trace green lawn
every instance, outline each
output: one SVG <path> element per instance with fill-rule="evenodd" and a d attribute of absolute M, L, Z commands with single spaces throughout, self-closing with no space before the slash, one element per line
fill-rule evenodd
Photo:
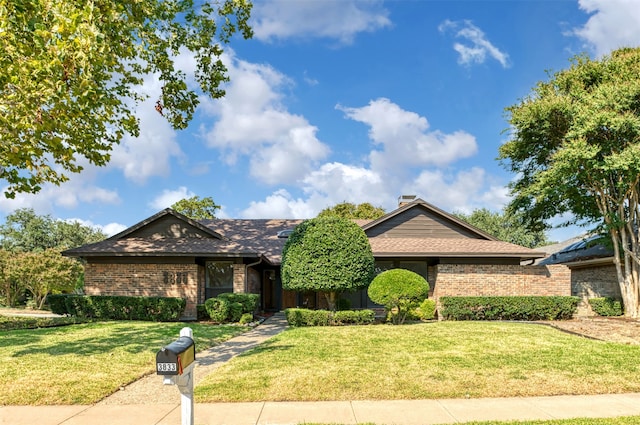
<path fill-rule="evenodd" d="M 233 326 L 217 326 L 193 323 L 109 322 L 101 322 L 59 327 L 24 330 L 0 331 L 0 389 L 0 405 L 88 404 L 96 402 L 126 384 L 155 370 L 155 355 L 159 349 L 177 338 L 182 327 L 187 326 L 193 328 L 196 347 L 198 351 L 242 332 L 248 328 Z"/>
<path fill-rule="evenodd" d="M 640 346 L 601 342 L 575 336 L 542 325 L 514 323 L 477 322 L 436 322 L 403 326 L 386 326 L 295 328 L 278 335 L 252 351 L 236 358 L 209 376 L 195 388 L 197 402 L 274 400 L 278 401 L 447 398 L 470 397 L 497 397 L 634 392 L 640 391 Z"/>

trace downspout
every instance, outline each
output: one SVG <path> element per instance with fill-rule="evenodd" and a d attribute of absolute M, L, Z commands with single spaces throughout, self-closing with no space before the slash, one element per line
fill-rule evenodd
<path fill-rule="evenodd" d="M 262 256 L 260 256 L 258 260 L 258 261 L 248 264 L 245 265 L 244 276 L 244 292 L 248 294 L 248 268 L 260 264 L 262 261 Z"/>

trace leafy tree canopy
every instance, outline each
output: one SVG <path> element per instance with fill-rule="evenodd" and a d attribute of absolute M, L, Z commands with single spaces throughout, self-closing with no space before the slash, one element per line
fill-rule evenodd
<path fill-rule="evenodd" d="M 305 221 L 296 227 L 288 239 L 283 250 L 282 265 L 282 284 L 284 289 L 300 291 L 317 291 L 325 293 L 330 308 L 334 311 L 338 293 L 352 291 L 367 286 L 373 277 L 374 269 L 374 258 L 366 234 L 357 224 L 346 218 L 331 216 L 329 217 L 319 217 Z"/>
<path fill-rule="evenodd" d="M 608 56 L 596 61 L 583 55 L 572 58 L 570 68 L 550 75 L 548 81 L 539 82 L 530 95 L 506 109 L 510 125 L 509 140 L 501 146 L 499 157 L 504 166 L 516 176 L 510 187 L 513 197 L 509 209 L 522 215 L 530 229 L 539 230 L 548 226 L 550 220 L 563 215 L 572 217 L 566 224 L 579 223 L 602 229 L 610 234 L 615 253 L 614 259 L 626 314 L 636 318 L 640 312 L 640 287 L 638 283 L 640 268 L 640 245 L 638 240 L 640 185 L 640 48 L 615 50 Z"/>
<path fill-rule="evenodd" d="M 144 98 L 140 90 L 145 76 L 154 75 L 160 79 L 162 90 L 155 107 L 175 129 L 185 129 L 198 103 L 198 93 L 187 87 L 187 75 L 175 66 L 174 59 L 180 53 L 191 52 L 196 60 L 195 79 L 203 93 L 215 99 L 225 95 L 219 84 L 228 80 L 225 67 L 221 61 L 222 47 L 238 31 L 247 39 L 253 35 L 248 23 L 252 6 L 249 0 L 207 0 L 195 2 L 191 0 L 95 0 L 90 2 L 38 0 L 0 2 L 0 166 L 0 177 L 10 183 L 4 194 L 11 199 L 18 192 L 38 192 L 43 182 L 59 184 L 67 179 L 64 173 L 81 171 L 83 160 L 101 167 L 108 162 L 110 149 L 126 134 L 139 136 L 139 126 L 133 107 Z"/>
<path fill-rule="evenodd" d="M 48 249 L 54 249 L 59 251 L 103 240 L 107 237 L 102 231 L 83 225 L 78 222 L 67 222 L 54 219 L 49 215 L 37 216 L 32 208 L 19 209 L 7 216 L 5 224 L 0 225 L 0 248 L 8 251 L 19 252 L 25 252 L 44 251 Z"/>
<path fill-rule="evenodd" d="M 532 248 L 549 244 L 544 231 L 542 230 L 531 231 L 525 227 L 517 216 L 508 212 L 493 212 L 485 208 L 474 210 L 471 214 L 457 213 L 453 213 L 457 217 L 495 237 L 500 240 L 527 247 Z"/>
<path fill-rule="evenodd" d="M 215 219 L 215 212 L 221 207 L 215 203 L 214 200 L 210 197 L 201 198 L 197 195 L 192 197 L 183 199 L 175 203 L 171 207 L 172 209 L 193 219 Z"/>
<path fill-rule="evenodd" d="M 362 203 L 357 205 L 348 202 L 344 202 L 324 209 L 318 214 L 318 217 L 324 217 L 335 216 L 350 219 L 368 219 L 375 220 L 385 215 L 385 211 L 380 207 L 375 207 L 369 203 Z"/>

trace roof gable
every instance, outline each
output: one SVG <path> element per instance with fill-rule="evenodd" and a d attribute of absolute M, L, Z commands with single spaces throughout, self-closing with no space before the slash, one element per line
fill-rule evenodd
<path fill-rule="evenodd" d="M 496 241 L 496 238 L 452 215 L 428 203 L 421 199 L 417 199 L 363 226 L 365 232 L 369 238 L 378 237 L 403 238 L 426 238 L 449 239 L 463 238 Z"/>
<path fill-rule="evenodd" d="M 132 238 L 159 239 L 198 238 L 203 238 L 224 239 L 222 235 L 194 220 L 169 208 L 164 210 L 109 238 L 108 240 L 118 240 Z"/>

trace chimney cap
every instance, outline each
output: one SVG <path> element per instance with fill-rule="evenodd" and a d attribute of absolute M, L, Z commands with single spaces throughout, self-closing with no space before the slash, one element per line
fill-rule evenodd
<path fill-rule="evenodd" d="M 416 199 L 416 195 L 401 195 L 398 199 L 398 206 L 400 207 L 414 201 Z"/>

